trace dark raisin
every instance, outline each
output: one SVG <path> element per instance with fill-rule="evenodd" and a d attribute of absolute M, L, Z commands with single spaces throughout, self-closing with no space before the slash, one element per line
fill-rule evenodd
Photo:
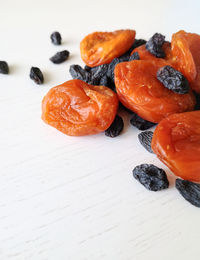
<path fill-rule="evenodd" d="M 84 70 L 86 70 L 88 72 L 90 72 L 92 68 L 86 65 L 84 66 Z"/>
<path fill-rule="evenodd" d="M 176 184 L 175 184 L 177 189 L 184 198 L 193 205 L 197 207 L 200 207 L 200 184 L 195 183 L 187 180 L 176 179 Z"/>
<path fill-rule="evenodd" d="M 109 64 L 105 64 L 98 66 L 91 70 L 91 74 L 92 80 L 94 84 L 95 85 L 99 85 L 101 78 L 107 75 L 108 65 Z"/>
<path fill-rule="evenodd" d="M 123 119 L 119 116 L 117 114 L 113 122 L 109 128 L 105 131 L 105 135 L 111 137 L 115 137 L 119 135 L 122 132 L 124 125 Z"/>
<path fill-rule="evenodd" d="M 153 136 L 153 132 L 151 131 L 143 131 L 145 132 L 141 132 L 138 136 L 139 141 L 141 144 L 148 152 L 153 153 L 154 153 L 151 147 L 152 138 Z"/>
<path fill-rule="evenodd" d="M 133 44 L 129 50 L 129 54 L 130 53 L 136 48 L 142 45 L 146 44 L 146 40 L 142 39 L 135 39 L 134 43 Z"/>
<path fill-rule="evenodd" d="M 196 104 L 194 110 L 200 110 L 200 94 L 195 92 L 195 91 L 192 92 L 194 93 L 196 100 Z"/>
<path fill-rule="evenodd" d="M 61 45 L 61 40 L 62 40 L 61 36 L 59 32 L 53 32 L 50 37 L 53 44 L 56 45 Z"/>
<path fill-rule="evenodd" d="M 157 167 L 151 164 L 142 164 L 138 166 L 136 166 L 133 170 L 133 175 L 143 186 L 149 190 L 153 191 L 157 191 L 168 188 L 169 184 L 167 177 L 167 176 L 164 170 Z"/>
<path fill-rule="evenodd" d="M 88 83 L 91 82 L 91 74 L 85 70 L 79 65 L 74 65 L 76 64 L 72 65 L 71 64 L 69 71 L 73 79 L 79 79 L 84 81 Z"/>
<path fill-rule="evenodd" d="M 9 69 L 8 65 L 6 61 L 0 61 L 0 74 L 8 74 L 9 73 Z"/>
<path fill-rule="evenodd" d="M 129 58 L 129 61 L 135 60 L 139 60 L 140 58 L 138 52 L 134 52 Z"/>
<path fill-rule="evenodd" d="M 154 126 L 155 125 L 156 125 L 155 123 L 148 121 L 140 117 L 135 113 L 133 113 L 131 118 L 130 123 L 138 129 L 141 130 L 146 130 Z"/>
<path fill-rule="evenodd" d="M 70 52 L 69 54 L 69 51 L 65 50 L 64 51 L 58 52 L 53 56 L 49 59 L 55 64 L 59 64 L 67 60 L 69 56 Z"/>
<path fill-rule="evenodd" d="M 114 81 L 114 71 L 115 67 L 119 62 L 120 64 L 120 59 L 119 58 L 115 58 L 115 60 L 114 58 L 110 64 L 109 64 L 108 68 L 107 75 L 111 80 L 113 83 Z"/>
<path fill-rule="evenodd" d="M 165 41 L 165 36 L 161 35 L 163 34 L 156 33 L 148 40 L 150 41 L 147 41 L 146 45 L 146 49 L 152 54 L 159 58 L 164 58 L 165 56 L 165 54 L 162 48 L 163 45 Z"/>
<path fill-rule="evenodd" d="M 100 79 L 99 84 L 101 86 L 105 86 L 110 88 L 110 85 L 108 77 L 106 75 L 104 76 Z"/>
<path fill-rule="evenodd" d="M 161 67 L 157 72 L 157 79 L 167 88 L 171 90 L 176 93 L 181 94 L 185 94 L 189 92 L 189 84 L 188 80 L 184 77 L 182 73 L 176 70 L 172 67 L 168 65 L 167 66 Z"/>
<path fill-rule="evenodd" d="M 40 69 L 37 67 L 31 67 L 30 73 L 30 77 L 33 81 L 34 80 L 35 83 L 40 85 L 41 84 L 44 82 L 44 78 L 42 73 Z"/>

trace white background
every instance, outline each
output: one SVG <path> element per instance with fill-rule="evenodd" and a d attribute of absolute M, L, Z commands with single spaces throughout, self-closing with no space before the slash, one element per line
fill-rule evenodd
<path fill-rule="evenodd" d="M 129 117 L 124 113 L 125 127 L 122 135 L 114 139 L 106 137 L 102 134 L 85 137 L 68 137 L 42 122 L 41 117 L 41 100 L 51 87 L 70 79 L 69 64 L 80 63 L 79 42 L 88 33 L 99 30 L 110 30 L 128 28 L 137 29 L 137 38 L 142 37 L 148 39 L 154 32 L 162 32 L 170 40 L 172 33 L 180 29 L 200 33 L 200 6 L 199 1 L 130 1 L 109 0 L 93 1 L 86 0 L 80 1 L 21 1 L 0 0 L 0 60 L 6 60 L 10 66 L 10 75 L 0 75 L 0 260 L 7 260 L 142 260 L 199 259 L 200 224 L 200 210 L 192 206 L 181 197 L 174 187 L 174 177 L 167 168 L 158 161 L 155 156 L 145 151 L 137 140 L 138 130 L 129 125 Z M 170 189 L 160 192 L 149 192 L 132 178 L 132 168 L 141 163 L 153 163 L 165 169 L 169 176 Z M 30 66 L 39 66 L 44 73 L 45 85 L 36 86 L 29 78 Z M 53 65 L 48 59 L 56 52 L 64 49 L 70 50 L 71 56 L 68 61 L 60 65 Z M 57 47 L 52 45 L 49 38 L 50 33 L 55 30 L 61 32 L 63 39 L 63 45 Z"/>

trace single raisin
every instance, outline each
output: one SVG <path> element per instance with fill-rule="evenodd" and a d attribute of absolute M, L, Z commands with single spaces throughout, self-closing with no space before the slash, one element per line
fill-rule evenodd
<path fill-rule="evenodd" d="M 167 178 L 167 176 L 164 170 L 155 166 L 151 164 L 142 164 L 138 166 L 136 166 L 133 170 L 133 174 L 134 178 L 138 180 L 146 189 L 153 191 L 157 191 L 168 188 L 169 184 L 169 182 Z"/>
<path fill-rule="evenodd" d="M 188 80 L 184 77 L 182 73 L 176 70 L 172 67 L 168 65 L 167 66 L 161 67 L 157 72 L 157 79 L 167 88 L 171 90 L 176 93 L 181 94 L 185 94 L 189 92 L 189 84 Z"/>
<path fill-rule="evenodd" d="M 187 180 L 177 179 L 176 180 L 176 184 L 175 184 L 177 189 L 184 198 L 193 205 L 197 207 L 200 207 L 200 184 L 195 183 Z"/>
<path fill-rule="evenodd" d="M 44 78 L 42 73 L 40 69 L 37 67 L 31 67 L 30 73 L 30 77 L 33 81 L 34 80 L 35 83 L 40 85 L 41 84 L 44 82 Z"/>
<path fill-rule="evenodd" d="M 162 48 L 163 45 L 165 41 L 165 36 L 161 35 L 163 34 L 155 33 L 149 40 L 146 44 L 146 48 L 150 53 L 154 55 L 158 58 L 163 58 L 165 57 L 165 53 Z"/>
<path fill-rule="evenodd" d="M 155 123 L 148 121 L 142 118 L 135 113 L 133 113 L 131 119 L 130 118 L 130 123 L 138 129 L 141 130 L 146 130 L 154 126 L 155 125 L 156 125 Z"/>
<path fill-rule="evenodd" d="M 73 79 L 79 79 L 85 81 L 87 83 L 91 82 L 91 76 L 90 72 L 89 72 L 85 70 L 79 65 L 73 64 L 72 66 L 71 64 L 69 71 Z"/>
<path fill-rule="evenodd" d="M 129 61 L 135 60 L 139 60 L 140 58 L 138 52 L 134 52 L 129 58 Z"/>
<path fill-rule="evenodd" d="M 151 144 L 153 136 L 153 132 L 151 131 L 145 131 L 140 133 L 139 133 L 138 137 L 139 141 L 141 144 L 148 152 L 153 153 L 154 153 L 151 147 Z"/>
<path fill-rule="evenodd" d="M 116 116 L 110 127 L 105 131 L 105 135 L 111 137 L 115 137 L 119 135 L 122 131 L 124 127 L 124 123 L 122 118 L 120 116 L 116 115 Z"/>
<path fill-rule="evenodd" d="M 6 61 L 0 61 L 0 74 L 8 74 L 9 73 L 9 69 L 8 65 Z"/>
<path fill-rule="evenodd" d="M 69 56 L 70 52 L 69 54 L 69 51 L 65 50 L 64 51 L 58 52 L 53 56 L 49 59 L 55 64 L 59 64 L 67 60 Z"/>
<path fill-rule="evenodd" d="M 56 45 L 61 45 L 61 41 L 62 39 L 60 33 L 56 31 L 57 32 L 53 32 L 50 37 L 53 44 Z"/>

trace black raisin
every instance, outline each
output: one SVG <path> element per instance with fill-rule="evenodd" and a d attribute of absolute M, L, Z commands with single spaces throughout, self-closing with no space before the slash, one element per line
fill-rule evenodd
<path fill-rule="evenodd" d="M 61 40 L 62 40 L 61 36 L 59 32 L 53 32 L 50 37 L 53 44 L 56 45 L 61 45 Z"/>
<path fill-rule="evenodd" d="M 129 50 L 129 54 L 130 53 L 136 48 L 142 45 L 146 44 L 146 40 L 142 39 L 135 39 L 134 43 L 133 44 Z"/>
<path fill-rule="evenodd" d="M 108 77 L 106 75 L 102 77 L 99 82 L 99 85 L 102 86 L 110 87 L 110 85 Z"/>
<path fill-rule="evenodd" d="M 124 127 L 124 123 L 122 118 L 119 116 L 117 114 L 113 122 L 109 128 L 105 131 L 105 135 L 111 137 L 115 137 L 119 135 L 122 131 Z"/>
<path fill-rule="evenodd" d="M 200 110 L 200 94 L 195 92 L 195 91 L 192 92 L 194 93 L 196 100 L 196 104 L 194 110 Z"/>
<path fill-rule="evenodd" d="M 79 65 L 77 65 L 73 64 L 72 66 L 71 64 L 69 71 L 73 79 L 79 79 L 84 81 L 88 83 L 91 82 L 91 74 L 85 70 Z"/>
<path fill-rule="evenodd" d="M 153 132 L 151 131 L 143 131 L 145 132 L 141 132 L 138 136 L 139 141 L 141 144 L 148 152 L 153 153 L 154 153 L 151 147 L 152 138 L 153 136 Z"/>
<path fill-rule="evenodd" d="M 108 68 L 107 75 L 111 80 L 113 83 L 114 81 L 114 70 L 116 65 L 121 62 L 119 58 L 115 58 L 115 60 L 114 58 L 110 64 L 109 64 Z"/>
<path fill-rule="evenodd" d="M 9 73 L 9 69 L 8 65 L 6 61 L 0 61 L 0 74 L 8 74 Z"/>
<path fill-rule="evenodd" d="M 140 130 L 146 130 L 154 126 L 155 125 L 156 125 L 155 123 L 148 121 L 140 117 L 135 113 L 133 113 L 130 121 L 131 124 Z"/>
<path fill-rule="evenodd" d="M 92 68 L 93 67 L 90 67 L 86 65 L 84 66 L 84 70 L 86 70 L 88 72 L 90 72 Z"/>
<path fill-rule="evenodd" d="M 197 207 L 200 207 L 200 184 L 195 183 L 187 180 L 176 179 L 176 184 L 175 184 L 177 189 L 184 198 L 193 205 Z"/>
<path fill-rule="evenodd" d="M 55 64 L 59 64 L 67 60 L 69 56 L 70 52 L 69 54 L 69 51 L 65 50 L 64 51 L 58 52 L 53 56 L 49 59 Z"/>
<path fill-rule="evenodd" d="M 176 70 L 172 67 L 168 65 L 167 66 L 161 67 L 157 72 L 157 79 L 167 88 L 171 90 L 176 93 L 181 94 L 185 94 L 189 92 L 189 84 L 188 80 L 184 77 L 182 73 Z"/>
<path fill-rule="evenodd" d="M 91 74 L 92 80 L 94 85 L 99 85 L 101 78 L 107 75 L 108 65 L 109 64 L 104 64 L 99 66 L 98 66 L 91 70 Z"/>
<path fill-rule="evenodd" d="M 167 176 L 164 170 L 155 166 L 151 164 L 142 164 L 138 166 L 136 166 L 133 170 L 133 175 L 143 186 L 149 190 L 153 191 L 157 191 L 168 188 L 169 186 L 169 182 L 167 178 Z"/>
<path fill-rule="evenodd" d="M 44 78 L 42 73 L 40 69 L 37 67 L 31 67 L 30 73 L 30 77 L 33 81 L 34 80 L 35 83 L 40 85 L 41 84 L 44 82 Z"/>
<path fill-rule="evenodd" d="M 152 54 L 159 58 L 164 58 L 165 56 L 165 54 L 162 48 L 163 45 L 165 41 L 165 36 L 161 35 L 163 34 L 156 33 L 148 40 L 150 41 L 147 41 L 146 45 L 146 49 Z"/>
<path fill-rule="evenodd" d="M 129 61 L 135 60 L 139 60 L 140 58 L 138 52 L 134 52 L 129 58 Z"/>

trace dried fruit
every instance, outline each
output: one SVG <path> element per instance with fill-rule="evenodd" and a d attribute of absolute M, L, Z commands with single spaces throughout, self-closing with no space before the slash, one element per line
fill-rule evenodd
<path fill-rule="evenodd" d="M 139 60 L 140 58 L 138 52 L 134 52 L 129 58 L 129 61 L 135 60 Z"/>
<path fill-rule="evenodd" d="M 97 67 L 96 66 L 94 71 L 94 68 L 92 71 L 91 69 L 92 79 L 93 84 L 99 85 L 99 83 L 101 79 L 101 78 L 106 77 L 107 77 L 108 64 L 105 64 L 101 65 Z"/>
<path fill-rule="evenodd" d="M 200 184 L 194 183 L 186 180 L 176 179 L 176 184 L 175 184 L 177 189 L 184 198 L 193 205 L 197 207 L 200 207 Z"/>
<path fill-rule="evenodd" d="M 98 65 L 110 63 L 114 58 L 118 57 L 126 52 L 132 45 L 134 41 L 135 37 L 135 31 L 133 30 L 117 30 L 119 31 L 109 32 L 95 32 L 86 36 L 81 42 L 80 45 L 81 56 L 83 61 L 89 66 L 92 67 L 98 66 Z"/>
<path fill-rule="evenodd" d="M 165 57 L 165 53 L 162 48 L 163 45 L 165 41 L 165 36 L 161 35 L 163 34 L 155 33 L 149 40 L 146 44 L 146 48 L 150 53 L 154 55 L 158 58 L 163 58 Z"/>
<path fill-rule="evenodd" d="M 56 31 L 57 32 L 53 32 L 50 37 L 53 44 L 56 45 L 61 45 L 61 41 L 62 39 L 60 33 Z"/>
<path fill-rule="evenodd" d="M 153 153 L 153 151 L 151 147 L 152 138 L 153 136 L 153 132 L 151 131 L 143 131 L 145 132 L 141 132 L 138 136 L 138 138 L 141 144 L 148 152 Z"/>
<path fill-rule="evenodd" d="M 172 51 L 173 55 L 176 60 L 176 68 L 183 73 L 184 76 L 189 80 L 191 88 L 197 92 L 200 93 L 200 47 L 199 49 L 200 43 L 200 35 L 192 33 L 188 33 L 182 30 L 172 35 Z"/>
<path fill-rule="evenodd" d="M 55 64 L 59 64 L 67 60 L 69 56 L 70 52 L 69 54 L 69 51 L 65 50 L 64 51 L 58 52 L 53 56 L 49 59 Z"/>
<path fill-rule="evenodd" d="M 200 180 L 200 111 L 195 111 L 191 112 L 188 112 L 176 114 L 171 115 L 161 121 L 155 129 L 152 141 L 152 148 L 154 152 L 161 161 L 168 166 L 175 175 L 179 176 L 184 179 L 192 181 L 199 182 Z"/>
<path fill-rule="evenodd" d="M 164 170 L 155 166 L 151 164 L 142 164 L 138 166 L 136 166 L 133 170 L 133 176 L 147 189 L 153 191 L 157 191 L 168 188 L 169 184 L 166 174 Z"/>
<path fill-rule="evenodd" d="M 157 59 L 157 61 L 143 60 L 136 60 L 129 62 L 125 62 L 117 64 L 114 71 L 115 75 L 115 83 L 118 96 L 121 102 L 129 109 L 133 111 L 146 120 L 156 123 L 170 114 L 193 110 L 195 103 L 195 99 L 191 90 L 188 94 L 180 95 L 171 91 L 163 86 L 157 79 L 156 74 L 159 68 L 168 65 L 163 59 Z"/>
<path fill-rule="evenodd" d="M 182 73 L 167 65 L 168 66 L 161 67 L 157 72 L 157 79 L 167 88 L 171 90 L 176 93 L 183 94 L 185 94 L 189 92 L 189 84 L 188 80 L 184 77 Z"/>
<path fill-rule="evenodd" d="M 73 79 L 79 79 L 85 81 L 86 83 L 90 83 L 91 81 L 91 73 L 88 71 L 84 69 L 79 65 L 77 65 L 73 64 L 72 66 L 71 64 L 69 71 Z"/>
<path fill-rule="evenodd" d="M 94 134 L 105 131 L 111 124 L 115 118 L 118 106 L 118 100 L 117 96 L 113 91 L 106 87 L 102 86 L 96 86 L 90 85 L 80 80 L 71 80 L 64 83 L 49 90 L 48 94 L 43 98 L 42 105 L 42 119 L 48 124 L 54 127 L 65 134 L 73 136 L 78 136 L 85 135 Z"/>
<path fill-rule="evenodd" d="M 115 137 L 119 135 L 122 131 L 124 127 L 124 123 L 122 118 L 118 115 L 117 114 L 114 120 L 110 126 L 105 132 L 105 135 L 111 137 Z"/>
<path fill-rule="evenodd" d="M 194 93 L 196 100 L 196 104 L 194 110 L 200 110 L 200 94 L 199 94 L 194 91 L 192 92 Z"/>
<path fill-rule="evenodd" d="M 135 113 L 132 113 L 132 115 L 130 121 L 131 125 L 135 126 L 137 129 L 142 130 L 146 130 L 156 125 L 155 123 L 148 121 L 142 118 Z"/>
<path fill-rule="evenodd" d="M 44 80 L 43 74 L 42 74 L 41 70 L 37 67 L 31 67 L 30 74 L 30 78 L 37 84 L 43 84 Z"/>
<path fill-rule="evenodd" d="M 9 73 L 9 69 L 8 65 L 6 61 L 0 61 L 0 74 L 8 74 Z"/>

